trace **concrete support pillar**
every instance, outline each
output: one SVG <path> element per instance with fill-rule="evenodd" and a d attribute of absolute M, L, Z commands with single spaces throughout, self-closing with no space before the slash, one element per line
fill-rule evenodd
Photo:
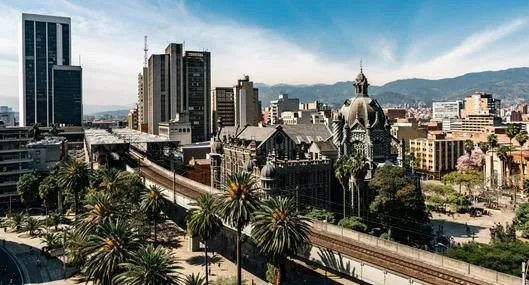
<path fill-rule="evenodd" d="M 200 247 L 199 237 L 195 237 L 189 236 L 189 240 L 188 249 L 192 252 L 194 252 L 199 251 Z"/>

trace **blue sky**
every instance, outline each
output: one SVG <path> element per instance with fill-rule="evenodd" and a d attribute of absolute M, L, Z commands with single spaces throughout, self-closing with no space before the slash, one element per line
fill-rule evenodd
<path fill-rule="evenodd" d="M 255 82 L 304 84 L 323 83 L 350 80 L 356 76 L 361 58 L 368 77 L 373 84 L 382 84 L 393 80 L 417 77 L 434 79 L 457 76 L 470 72 L 505 69 L 510 67 L 529 66 L 529 1 L 366 1 L 340 1 L 286 0 L 270 1 L 216 0 L 174 1 L 165 0 L 149 1 L 90 1 L 60 0 L 38 1 L 4 0 L 0 2 L 0 20 L 3 24 L 0 35 L 0 95 L 17 97 L 18 51 L 17 27 L 22 12 L 68 16 L 72 18 L 72 47 L 74 60 L 81 55 L 84 72 L 85 102 L 91 104 L 130 104 L 136 100 L 136 76 L 141 69 L 143 58 L 143 35 L 149 35 L 149 53 L 161 53 L 169 42 L 185 42 L 187 49 L 212 51 L 212 72 L 213 86 L 231 86 L 244 74 L 248 74 Z"/>

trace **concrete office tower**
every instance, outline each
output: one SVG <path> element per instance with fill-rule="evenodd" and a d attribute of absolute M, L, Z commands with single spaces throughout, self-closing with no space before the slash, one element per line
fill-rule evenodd
<path fill-rule="evenodd" d="M 217 87 L 212 90 L 212 123 L 211 121 L 213 133 L 216 133 L 218 129 L 218 124 L 219 119 L 222 123 L 222 126 L 235 126 L 235 117 L 234 88 L 230 87 Z"/>
<path fill-rule="evenodd" d="M 299 99 L 295 98 L 288 98 L 288 94 L 280 94 L 278 100 L 274 100 L 270 102 L 270 118 L 271 124 L 279 124 L 281 119 L 281 114 L 285 111 L 292 111 L 296 112 L 299 111 Z"/>
<path fill-rule="evenodd" d="M 158 126 L 160 122 L 164 122 L 170 120 L 170 100 L 169 96 L 170 92 L 170 83 L 168 79 L 169 75 L 169 55 L 161 54 L 152 54 L 148 61 L 148 67 L 147 80 L 148 84 L 147 88 L 147 110 L 148 132 L 151 134 L 158 134 Z"/>
<path fill-rule="evenodd" d="M 134 128 L 143 132 L 146 132 L 148 102 L 147 93 L 146 91 L 148 86 L 147 81 L 148 68 L 144 66 L 142 73 L 138 73 L 138 106 L 137 104 L 138 111 L 138 115 L 137 126 Z"/>
<path fill-rule="evenodd" d="M 36 123 L 46 126 L 53 122 L 52 73 L 52 67 L 55 65 L 70 65 L 71 61 L 71 18 L 29 14 L 22 14 L 21 24 L 19 32 L 19 99 L 20 125 L 24 126 Z M 56 110 L 56 112 L 61 112 L 64 110 Z"/>
<path fill-rule="evenodd" d="M 211 88 L 211 61 L 209 52 L 186 51 L 184 61 L 184 84 L 185 88 L 184 107 L 187 99 L 189 118 L 192 128 L 192 142 L 206 141 L 210 138 L 211 130 L 210 120 L 211 112 L 210 92 Z"/>
<path fill-rule="evenodd" d="M 463 101 L 450 101 L 448 102 L 433 102 L 432 107 L 432 119 L 437 121 L 441 121 L 444 119 L 452 119 L 461 117 L 461 112 L 463 108 Z"/>
<path fill-rule="evenodd" d="M 235 103 L 235 124 L 241 128 L 247 125 L 257 126 L 260 120 L 261 115 L 259 103 L 258 92 L 258 88 L 253 88 L 253 82 L 249 80 L 249 76 L 245 75 L 243 79 L 238 80 L 238 84 L 234 87 Z"/>
<path fill-rule="evenodd" d="M 169 56 L 169 71 L 168 78 L 170 82 L 170 112 L 171 118 L 175 118 L 177 113 L 181 113 L 186 111 L 187 107 L 187 101 L 185 95 L 184 85 L 183 68 L 183 44 L 170 43 L 165 50 L 165 54 Z"/>
<path fill-rule="evenodd" d="M 51 111 L 52 116 L 51 123 L 67 126 L 81 126 L 83 113 L 82 110 L 82 68 L 78 66 L 56 65 L 52 67 L 51 82 L 52 80 L 52 94 L 51 98 L 52 102 Z"/>

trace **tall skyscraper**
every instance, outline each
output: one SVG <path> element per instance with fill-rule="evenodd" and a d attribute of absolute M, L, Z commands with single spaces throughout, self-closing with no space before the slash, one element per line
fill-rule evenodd
<path fill-rule="evenodd" d="M 82 68 L 78 66 L 54 65 L 52 68 L 52 105 L 52 118 L 51 123 L 69 126 L 81 126 L 82 122 Z"/>
<path fill-rule="evenodd" d="M 212 123 L 212 130 L 215 134 L 218 129 L 218 123 L 219 119 L 222 123 L 222 126 L 235 126 L 234 92 L 234 88 L 230 87 L 214 87 L 211 94 L 212 102 Z"/>
<path fill-rule="evenodd" d="M 237 84 L 234 88 L 235 102 L 235 122 L 238 127 L 242 128 L 247 125 L 257 126 L 260 120 L 261 113 L 258 95 L 258 88 L 253 88 L 253 83 L 247 75 L 243 79 L 239 79 Z"/>
<path fill-rule="evenodd" d="M 192 142 L 198 142 L 208 140 L 211 134 L 210 116 L 211 116 L 210 106 L 211 74 L 210 52 L 186 51 L 184 61 L 184 82 L 185 90 L 184 103 L 187 98 L 187 104 L 192 131 Z"/>
<path fill-rule="evenodd" d="M 58 105 L 54 106 L 53 89 L 53 66 L 69 66 L 71 62 L 71 18 L 29 14 L 23 13 L 19 34 L 19 69 L 20 73 L 19 80 L 19 93 L 20 125 L 24 126 L 36 123 L 46 126 L 53 123 L 57 113 L 70 112 L 72 109 L 63 109 Z M 82 104 L 76 96 L 67 96 L 63 99 L 69 101 L 63 106 L 72 106 L 76 104 Z M 81 81 L 71 84 L 81 86 Z M 60 74 L 63 69 L 57 69 Z M 61 81 L 57 77 L 57 82 Z"/>
<path fill-rule="evenodd" d="M 209 52 L 188 51 L 184 52 L 183 44 L 170 43 L 165 50 L 165 54 L 154 54 L 150 57 L 147 69 L 144 73 L 143 85 L 145 94 L 143 104 L 144 108 L 143 117 L 148 125 L 148 133 L 159 134 L 158 126 L 162 122 L 167 122 L 176 118 L 189 118 L 189 123 L 191 123 L 192 137 L 193 142 L 208 140 L 211 133 L 210 116 L 210 85 L 211 77 L 210 56 Z M 190 114 L 184 117 L 183 114 Z"/>
<path fill-rule="evenodd" d="M 148 82 L 147 91 L 147 110 L 148 132 L 152 134 L 158 134 L 158 126 L 160 122 L 165 122 L 170 120 L 170 96 L 169 55 L 163 54 L 152 54 L 148 61 L 147 84 Z"/>

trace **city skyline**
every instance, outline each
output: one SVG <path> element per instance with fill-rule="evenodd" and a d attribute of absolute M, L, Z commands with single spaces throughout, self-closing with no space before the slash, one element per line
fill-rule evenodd
<path fill-rule="evenodd" d="M 495 70 L 529 65 L 529 56 L 525 52 L 529 44 L 520 39 L 529 33 L 527 14 L 529 6 L 520 1 L 498 2 L 444 2 L 439 4 L 424 2 L 388 3 L 380 2 L 375 5 L 339 2 L 332 4 L 314 1 L 309 5 L 280 1 L 251 5 L 235 1 L 230 5 L 206 1 L 191 2 L 177 1 L 85 4 L 81 2 L 67 0 L 47 3 L 6 1 L 0 5 L 0 16 L 9 28 L 1 30 L 0 60 L 5 68 L 0 72 L 1 96 L 16 96 L 18 88 L 17 36 L 18 24 L 22 12 L 72 17 L 72 40 L 76 43 L 72 51 L 72 64 L 79 64 L 79 54 L 85 73 L 84 92 L 87 104 L 121 104 L 135 101 L 137 75 L 141 70 L 143 58 L 143 35 L 149 35 L 149 51 L 162 50 L 167 42 L 186 42 L 186 49 L 211 51 L 212 55 L 212 87 L 228 85 L 243 74 L 248 74 L 257 82 L 271 84 L 281 83 L 298 84 L 330 83 L 353 79 L 362 57 L 365 71 L 373 75 L 373 84 L 379 85 L 392 80 L 416 77 L 436 79 L 455 76 L 474 71 Z"/>

